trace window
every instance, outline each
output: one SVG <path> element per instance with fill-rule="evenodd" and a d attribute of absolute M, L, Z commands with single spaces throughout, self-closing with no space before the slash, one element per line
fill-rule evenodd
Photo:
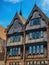
<path fill-rule="evenodd" d="M 29 54 L 32 54 L 32 46 L 29 46 Z"/>
<path fill-rule="evenodd" d="M 10 43 L 15 42 L 19 42 L 20 40 L 20 36 L 11 36 L 10 39 Z"/>
<path fill-rule="evenodd" d="M 28 53 L 29 55 L 36 54 L 40 54 L 44 52 L 44 45 L 37 45 L 35 46 L 29 46 L 28 49 Z"/>
<path fill-rule="evenodd" d="M 11 36 L 10 39 L 10 43 L 14 42 L 14 36 Z"/>
<path fill-rule="evenodd" d="M 14 38 L 14 42 L 16 42 L 20 41 L 20 36 L 15 36 Z"/>
<path fill-rule="evenodd" d="M 22 48 L 18 48 L 18 55 L 20 55 L 21 51 L 20 53 L 21 49 Z"/>
<path fill-rule="evenodd" d="M 22 63 L 18 62 L 10 62 L 9 65 L 20 65 Z"/>
<path fill-rule="evenodd" d="M 40 53 L 44 53 L 44 46 L 42 44 L 40 47 Z"/>
<path fill-rule="evenodd" d="M 15 56 L 15 48 L 13 48 L 13 52 L 12 50 L 13 53 L 13 56 Z"/>
<path fill-rule="evenodd" d="M 40 19 L 38 18 L 30 21 L 30 26 L 36 25 L 40 25 Z"/>
<path fill-rule="evenodd" d="M 36 46 L 33 46 L 33 54 L 37 53 L 36 52 Z"/>
<path fill-rule="evenodd" d="M 15 55 L 18 55 L 18 50 L 19 49 L 15 48 Z"/>
<path fill-rule="evenodd" d="M 30 26 L 33 26 L 33 20 L 30 21 Z"/>
<path fill-rule="evenodd" d="M 42 30 L 40 33 L 40 37 L 43 38 L 44 36 L 44 32 Z"/>
<path fill-rule="evenodd" d="M 10 56 L 20 55 L 21 51 L 21 48 L 19 47 L 17 48 L 11 48 L 10 51 Z"/>
<path fill-rule="evenodd" d="M 11 47 L 10 52 L 10 56 L 13 56 L 13 49 Z"/>
<path fill-rule="evenodd" d="M 32 39 L 33 37 L 33 33 L 29 33 L 29 39 Z"/>
<path fill-rule="evenodd" d="M 33 25 L 40 25 L 40 21 L 38 18 L 36 19 L 33 20 Z"/>
<path fill-rule="evenodd" d="M 25 64 L 28 65 L 33 65 L 33 61 L 29 61 Z"/>
<path fill-rule="evenodd" d="M 32 32 L 34 33 L 29 33 L 29 39 L 33 39 L 31 38 L 35 39 L 40 37 L 40 32 Z"/>
<path fill-rule="evenodd" d="M 40 53 L 40 46 L 37 46 L 37 50 L 36 48 L 37 53 Z"/>
<path fill-rule="evenodd" d="M 34 31 L 36 32 L 29 33 L 29 39 L 33 39 L 42 38 L 44 36 L 44 32 L 42 31 Z"/>

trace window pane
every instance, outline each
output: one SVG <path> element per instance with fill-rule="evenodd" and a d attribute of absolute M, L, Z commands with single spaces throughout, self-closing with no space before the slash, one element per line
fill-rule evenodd
<path fill-rule="evenodd" d="M 40 32 L 33 32 L 33 38 L 35 39 L 40 37 Z"/>
<path fill-rule="evenodd" d="M 40 53 L 43 53 L 44 51 L 44 46 L 42 44 L 40 47 Z"/>
<path fill-rule="evenodd" d="M 18 48 L 18 54 L 19 56 L 21 52 L 21 48 Z"/>
<path fill-rule="evenodd" d="M 34 19 L 33 21 L 33 25 L 39 25 L 40 24 L 40 20 L 38 19 Z"/>
<path fill-rule="evenodd" d="M 40 37 L 44 37 L 44 32 L 42 30 L 40 33 Z"/>
<path fill-rule="evenodd" d="M 15 36 L 14 41 L 16 42 L 20 41 L 20 36 Z"/>
<path fill-rule="evenodd" d="M 11 44 L 14 40 L 13 36 L 14 37 L 13 35 L 11 38 L 10 36 L 10 42 Z"/>
<path fill-rule="evenodd" d="M 30 26 L 34 25 L 33 24 L 33 20 L 30 21 Z"/>
<path fill-rule="evenodd" d="M 15 55 L 15 48 L 13 48 L 13 55 Z"/>
<path fill-rule="evenodd" d="M 16 51 L 15 54 L 18 55 L 18 49 L 16 47 Z"/>
<path fill-rule="evenodd" d="M 32 39 L 33 37 L 33 33 L 29 33 L 29 39 Z"/>
<path fill-rule="evenodd" d="M 10 56 L 13 56 L 13 49 L 11 47 L 10 52 Z"/>
<path fill-rule="evenodd" d="M 40 49 L 39 45 L 38 47 L 37 45 L 37 53 L 39 53 Z"/>
<path fill-rule="evenodd" d="M 36 52 L 36 46 L 33 46 L 33 54 L 37 53 Z"/>
<path fill-rule="evenodd" d="M 31 54 L 32 54 L 32 46 L 29 46 L 29 50 L 28 53 Z"/>

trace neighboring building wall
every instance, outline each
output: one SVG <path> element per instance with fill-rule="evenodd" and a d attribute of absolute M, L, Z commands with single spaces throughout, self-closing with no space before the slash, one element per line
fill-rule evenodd
<path fill-rule="evenodd" d="M 5 28 L 4 28 L 0 26 L 0 65 L 5 65 L 5 59 L 4 61 L 5 57 L 5 51 L 6 39 L 6 35 Z"/>

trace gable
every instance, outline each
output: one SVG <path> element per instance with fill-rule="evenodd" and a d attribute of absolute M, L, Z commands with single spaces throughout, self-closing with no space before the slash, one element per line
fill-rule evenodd
<path fill-rule="evenodd" d="M 47 16 L 41 11 L 37 5 L 35 5 L 30 14 L 27 20 L 26 24 L 29 23 L 30 20 L 36 18 L 43 18 L 41 19 L 45 20 L 46 24 L 47 24 L 49 20 Z"/>
<path fill-rule="evenodd" d="M 29 17 L 28 18 L 26 22 L 26 30 L 28 30 L 28 29 L 33 29 L 41 26 L 41 27 L 45 27 L 49 23 L 49 20 L 48 17 L 37 7 L 37 5 L 34 6 L 34 8 L 32 10 Z M 39 20 L 40 24 L 37 24 L 37 25 L 33 25 L 36 24 Z M 38 19 L 40 19 L 38 20 Z M 33 23 L 35 23 L 33 24 Z M 32 24 L 30 25 L 30 24 Z"/>
<path fill-rule="evenodd" d="M 8 32 L 8 34 L 12 34 L 16 32 L 22 32 L 22 27 L 20 23 L 19 24 L 20 20 L 15 20 L 13 24 L 10 28 Z"/>
<path fill-rule="evenodd" d="M 37 11 L 35 11 L 32 16 L 31 19 L 38 18 L 40 17 L 39 12 Z"/>

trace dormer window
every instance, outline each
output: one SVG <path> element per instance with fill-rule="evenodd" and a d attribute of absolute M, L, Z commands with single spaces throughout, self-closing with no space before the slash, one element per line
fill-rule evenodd
<path fill-rule="evenodd" d="M 30 25 L 31 26 L 36 25 L 40 25 L 40 19 L 38 18 L 36 19 L 31 20 Z"/>

